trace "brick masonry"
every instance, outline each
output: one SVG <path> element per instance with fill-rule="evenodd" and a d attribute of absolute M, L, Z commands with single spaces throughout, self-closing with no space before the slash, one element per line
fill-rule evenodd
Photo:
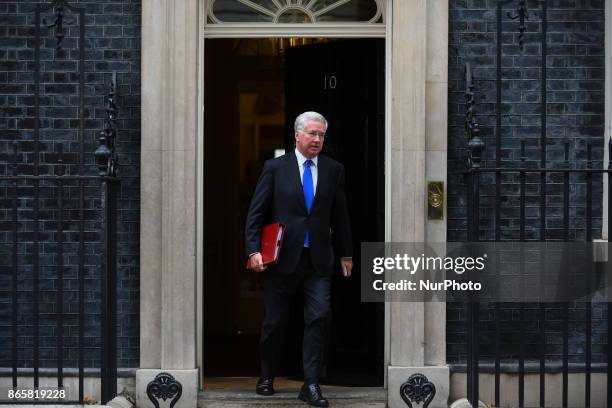
<path fill-rule="evenodd" d="M 569 164 L 572 168 L 586 168 L 587 143 L 592 143 L 592 167 L 602 167 L 604 132 L 604 81 L 605 77 L 604 44 L 604 0 L 548 0 L 547 71 L 546 91 L 547 143 L 547 167 L 558 168 L 564 164 L 564 144 L 569 142 L 570 150 Z M 496 0 L 450 0 L 449 30 L 449 119 L 448 236 L 451 241 L 467 240 L 466 198 L 463 177 L 455 173 L 463 169 L 467 139 L 465 131 L 465 85 L 463 69 L 465 63 L 470 62 L 474 77 L 477 120 L 486 145 L 483 167 L 494 167 L 496 158 L 496 63 L 497 37 Z M 526 149 L 524 159 L 527 166 L 538 167 L 540 158 L 541 68 L 541 6 L 539 1 L 528 1 L 529 16 L 526 26 L 523 51 L 519 47 L 519 22 L 508 18 L 507 13 L 516 14 L 517 1 L 509 1 L 503 6 L 502 41 L 501 167 L 517 167 L 521 160 L 521 140 L 525 141 Z M 502 353 L 505 358 L 517 358 L 519 344 L 518 329 L 525 326 L 528 357 L 537 358 L 538 328 L 537 312 L 532 305 L 527 308 L 525 325 L 520 322 L 517 305 L 503 305 L 501 316 L 503 330 Z M 502 178 L 500 232 L 502 240 L 517 240 L 520 228 L 518 175 Z M 451 363 L 465 361 L 466 312 L 462 305 L 449 304 L 447 308 L 448 359 Z M 572 176 L 570 183 L 570 240 L 585 240 L 585 205 L 586 187 L 584 178 Z M 562 235 L 562 177 L 552 176 L 548 179 L 547 196 L 546 239 L 560 239 Z M 495 177 L 483 176 L 481 182 L 480 239 L 494 239 Z M 526 185 L 526 239 L 540 240 L 539 216 L 540 190 L 539 175 L 528 175 Z M 583 362 L 585 349 L 584 330 L 585 305 L 574 305 L 570 311 L 570 361 Z M 561 355 L 561 310 L 558 305 L 549 305 L 546 311 L 546 357 L 553 360 Z M 597 303 L 593 308 L 593 361 L 602 362 L 605 357 L 607 311 Z M 492 357 L 494 349 L 494 332 L 496 316 L 491 308 L 482 307 L 481 316 L 482 325 L 481 350 L 485 357 Z M 602 177 L 593 177 L 593 238 L 601 237 Z"/>
<path fill-rule="evenodd" d="M 105 100 L 112 71 L 117 71 L 119 116 L 117 149 L 119 154 L 121 185 L 118 203 L 118 262 L 117 303 L 118 367 L 139 367 L 139 293 L 139 177 L 140 145 L 140 36 L 141 6 L 138 0 L 74 0 L 67 3 L 85 9 L 85 135 L 84 158 L 86 174 L 95 174 L 94 152 L 98 144 L 96 135 L 103 128 L 106 115 Z M 17 168 L 20 174 L 32 174 L 34 170 L 34 57 L 35 9 L 38 4 L 51 2 L 1 0 L 0 5 L 0 175 L 13 174 L 13 142 L 18 144 Z M 68 10 L 65 21 L 66 35 L 58 51 L 52 29 L 42 28 L 40 119 L 40 174 L 49 174 L 64 168 L 68 174 L 78 174 L 79 101 L 78 72 L 79 46 L 79 17 Z M 57 321 L 58 207 L 57 200 L 59 192 L 56 184 L 40 183 L 40 304 L 40 367 L 55 367 L 57 362 Z M 98 367 L 100 352 L 101 262 L 99 183 L 88 183 L 85 190 L 85 367 Z M 32 287 L 33 233 L 33 183 L 20 182 L 18 192 L 19 245 L 18 316 L 19 367 L 31 367 L 33 354 Z M 64 367 L 77 367 L 78 313 L 78 187 L 74 183 L 64 186 L 64 281 Z M 11 342 L 12 205 L 13 184 L 2 181 L 0 185 L 0 342 L 0 368 L 11 365 Z M 60 143 L 63 149 L 63 166 L 58 166 Z M 53 13 L 45 13 L 47 26 L 54 21 Z"/>

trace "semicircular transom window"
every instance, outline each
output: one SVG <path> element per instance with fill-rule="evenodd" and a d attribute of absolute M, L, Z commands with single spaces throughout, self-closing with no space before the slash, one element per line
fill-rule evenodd
<path fill-rule="evenodd" d="M 288 23 L 292 24 L 326 22 L 383 23 L 383 0 L 209 0 L 208 5 L 207 20 L 208 24 L 231 23 Z"/>

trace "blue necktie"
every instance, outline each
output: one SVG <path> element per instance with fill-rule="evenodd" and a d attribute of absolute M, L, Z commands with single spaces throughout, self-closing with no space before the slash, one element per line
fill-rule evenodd
<path fill-rule="evenodd" d="M 304 166 L 303 181 L 302 179 L 304 197 L 308 213 L 310 213 L 314 197 L 314 186 L 311 169 L 312 160 L 307 160 L 304 162 Z M 306 231 L 304 239 L 304 246 L 307 247 L 309 246 L 309 238 L 308 231 Z"/>

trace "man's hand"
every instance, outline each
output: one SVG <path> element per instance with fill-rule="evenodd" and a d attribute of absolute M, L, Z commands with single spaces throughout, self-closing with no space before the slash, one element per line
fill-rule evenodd
<path fill-rule="evenodd" d="M 344 277 L 350 277 L 351 275 L 353 265 L 352 258 L 343 258 L 341 259 L 342 273 Z"/>
<path fill-rule="evenodd" d="M 261 253 L 258 252 L 251 255 L 249 261 L 250 259 L 250 264 L 251 268 L 257 272 L 262 272 L 268 267 L 263 265 L 262 257 Z"/>

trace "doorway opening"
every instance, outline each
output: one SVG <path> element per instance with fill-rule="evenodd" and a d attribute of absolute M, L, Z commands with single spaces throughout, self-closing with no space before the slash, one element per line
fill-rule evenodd
<path fill-rule="evenodd" d="M 346 169 L 346 191 L 353 234 L 355 268 L 349 280 L 335 274 L 332 285 L 332 316 L 325 356 L 322 383 L 353 386 L 382 386 L 384 375 L 384 304 L 360 302 L 360 242 L 384 241 L 384 170 L 385 76 L 384 39 L 279 38 L 249 39 L 205 39 L 204 118 L 204 233 L 203 370 L 204 378 L 218 377 L 256 377 L 259 373 L 258 339 L 264 311 L 260 274 L 245 269 L 244 226 L 250 200 L 265 160 L 280 156 L 293 147 L 293 120 L 302 111 L 316 110 L 330 121 L 323 153 L 343 163 Z M 301 299 L 296 298 L 286 342 L 283 375 L 298 380 L 301 372 Z"/>

